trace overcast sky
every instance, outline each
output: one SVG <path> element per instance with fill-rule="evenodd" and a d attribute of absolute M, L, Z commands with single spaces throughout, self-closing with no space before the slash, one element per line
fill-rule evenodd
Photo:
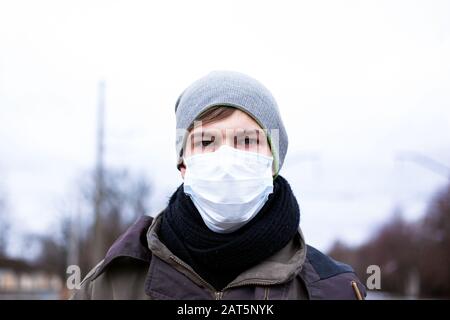
<path fill-rule="evenodd" d="M 279 104 L 289 137 L 289 150 L 281 173 L 290 181 L 301 206 L 301 223 L 307 242 L 326 250 L 336 238 L 355 245 L 367 239 L 381 223 L 390 217 L 395 207 L 402 207 L 408 220 L 420 219 L 431 196 L 449 179 L 411 161 L 399 162 L 395 158 L 402 151 L 413 151 L 450 166 L 450 1 L 141 1 L 0 1 L 0 187 L 6 192 L 13 221 L 13 237 L 29 232 L 45 233 L 53 228 L 58 215 L 58 204 L 72 192 L 76 178 L 94 165 L 97 88 L 99 80 L 106 80 L 106 163 L 111 166 L 122 166 L 149 175 L 157 189 L 152 202 L 153 214 L 163 208 L 167 198 L 182 181 L 176 168 L 174 141 L 175 131 L 174 103 L 183 89 L 193 81 L 212 70 L 233 70 L 247 73 L 264 83 L 273 93 Z"/>

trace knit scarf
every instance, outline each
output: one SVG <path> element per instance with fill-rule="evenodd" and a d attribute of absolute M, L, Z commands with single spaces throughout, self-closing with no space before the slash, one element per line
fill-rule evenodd
<path fill-rule="evenodd" d="M 217 290 L 221 290 L 241 273 L 247 269 L 263 261 L 287 245 L 297 232 L 299 225 L 300 213 L 297 201 L 287 181 L 278 175 L 274 180 L 274 192 L 269 196 L 267 201 L 255 217 L 241 228 L 231 233 L 217 233 L 212 231 L 206 226 L 191 199 L 185 194 L 181 185 L 171 197 L 168 206 L 162 215 L 161 226 L 159 232 L 159 238 L 167 246 L 169 250 L 189 265 L 205 280 Z"/>

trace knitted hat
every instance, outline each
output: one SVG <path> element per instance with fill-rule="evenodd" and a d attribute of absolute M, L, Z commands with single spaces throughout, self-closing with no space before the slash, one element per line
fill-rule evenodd
<path fill-rule="evenodd" d="M 274 159 L 275 169 L 276 175 L 281 168 L 287 152 L 288 144 L 288 138 L 279 111 L 276 101 L 269 91 L 260 83 L 256 80 L 248 76 L 241 73 L 228 71 L 214 71 L 196 81 L 187 88 L 180 96 L 175 105 L 177 134 L 176 135 L 176 147 L 179 166 L 182 162 L 183 150 L 188 134 L 187 130 L 200 115 L 212 107 L 223 106 L 228 106 L 237 108 L 245 112 L 255 120 L 262 128 L 266 130 Z"/>

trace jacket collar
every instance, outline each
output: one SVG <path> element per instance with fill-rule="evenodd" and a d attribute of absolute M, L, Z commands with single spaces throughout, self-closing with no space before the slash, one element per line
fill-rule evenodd
<path fill-rule="evenodd" d="M 148 249 L 145 237 L 145 233 L 153 221 L 153 218 L 149 216 L 142 216 L 123 234 L 116 240 L 107 252 L 104 260 L 100 263 L 93 276 L 93 280 L 99 276 L 115 259 L 122 257 L 128 257 L 147 262 L 149 262 L 151 258 L 151 253 Z"/>
<path fill-rule="evenodd" d="M 214 292 L 214 288 L 204 280 L 186 263 L 177 257 L 159 240 L 158 233 L 161 221 L 161 213 L 154 218 L 148 216 L 144 216 L 138 219 L 123 235 L 118 238 L 108 251 L 104 259 L 96 270 L 93 276 L 93 280 L 102 274 L 111 263 L 118 258 L 125 257 L 133 258 L 150 264 L 148 280 L 150 279 L 150 273 L 160 273 L 169 266 L 174 268 L 192 281 L 200 286 L 207 287 Z M 252 267 L 241 274 L 228 285 L 227 288 L 251 284 L 269 285 L 287 282 L 300 272 L 305 261 L 307 248 L 301 229 L 293 240 L 281 250 L 264 261 Z"/>
<path fill-rule="evenodd" d="M 299 227 L 299 231 L 293 240 L 281 250 L 264 261 L 243 272 L 226 287 L 227 288 L 256 283 L 263 285 L 277 284 L 286 282 L 299 273 L 306 258 L 306 246 L 303 234 Z M 147 232 L 147 238 L 148 246 L 152 253 L 154 255 L 186 276 L 199 285 L 202 285 L 214 290 L 208 283 L 204 280 L 186 263 L 177 257 L 159 240 L 158 233 L 161 221 L 161 213 L 154 220 Z"/>
<path fill-rule="evenodd" d="M 179 298 L 184 299 L 199 299 L 208 298 L 214 290 L 209 284 L 203 282 L 190 266 L 186 265 L 171 253 L 165 245 L 160 242 L 157 233 L 159 229 L 161 219 L 160 215 L 154 219 L 148 216 L 143 216 L 130 227 L 109 249 L 104 260 L 92 272 L 91 282 L 103 273 L 112 262 L 121 257 L 127 257 L 150 264 L 147 274 L 145 289 L 147 295 L 165 299 Z M 297 274 L 304 282 L 310 298 L 332 297 L 343 298 L 354 298 L 349 286 L 345 286 L 351 281 L 356 281 L 365 295 L 365 288 L 354 275 L 352 269 L 348 266 L 333 260 L 310 246 L 306 246 L 300 229 L 298 234 L 287 246 L 265 261 L 249 269 L 237 277 L 228 287 L 237 287 L 246 284 L 253 284 L 261 286 L 287 282 Z M 192 287 L 186 277 L 199 285 L 198 290 Z M 199 287 L 206 287 L 211 290 L 204 290 Z M 180 272 L 173 272 L 174 268 Z M 182 290 L 184 285 L 187 290 Z"/>

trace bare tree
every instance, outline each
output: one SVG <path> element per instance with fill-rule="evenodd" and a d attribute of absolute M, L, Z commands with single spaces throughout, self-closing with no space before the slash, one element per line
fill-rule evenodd
<path fill-rule="evenodd" d="M 450 184 L 436 195 L 430 204 L 425 218 L 421 223 L 420 244 L 420 271 L 422 287 L 424 294 L 435 296 L 450 297 Z"/>
<path fill-rule="evenodd" d="M 341 261 L 351 264 L 360 278 L 364 279 L 367 275 L 366 271 L 368 266 L 373 265 L 379 265 L 382 271 L 383 290 L 397 293 L 404 294 L 407 287 L 409 274 L 418 269 L 418 251 L 416 247 L 417 237 L 417 233 L 414 226 L 407 223 L 402 217 L 401 211 L 398 208 L 394 213 L 392 219 L 382 226 L 368 242 L 356 248 L 350 248 L 338 243 L 334 245 L 330 252 L 331 256 Z"/>
<path fill-rule="evenodd" d="M 57 225 L 51 235 L 34 237 L 40 243 L 40 253 L 36 262 L 41 268 L 60 274 L 65 279 L 67 263 L 71 255 L 77 257 L 77 263 L 84 275 L 97 263 L 103 258 L 107 250 L 118 237 L 136 218 L 149 212 L 150 206 L 149 202 L 151 193 L 151 186 L 147 179 L 144 175 L 132 174 L 125 170 L 109 170 L 104 172 L 104 178 L 105 182 L 101 205 L 100 220 L 97 226 L 94 218 L 96 195 L 95 176 L 89 173 L 80 179 L 77 187 L 80 191 L 81 196 L 75 195 L 75 201 L 64 202 L 69 208 L 61 208 L 61 214 Z M 97 249 L 103 255 L 94 261 L 92 253 L 98 245 L 103 246 Z M 91 218 L 79 224 L 76 217 Z M 101 234 L 94 238 L 94 230 L 98 230 Z M 103 238 L 101 244 L 95 242 L 99 237 Z"/>
<path fill-rule="evenodd" d="M 423 219 L 417 222 L 407 222 L 402 218 L 400 210 L 396 212 L 391 220 L 381 227 L 367 243 L 355 248 L 351 248 L 337 242 L 330 251 L 330 255 L 339 260 L 352 264 L 360 277 L 364 278 L 367 266 L 374 264 L 380 266 L 382 271 L 382 289 L 393 293 L 408 294 L 415 285 L 417 293 L 425 297 L 450 297 L 450 184 L 443 189 L 439 191 L 430 202 Z"/>
<path fill-rule="evenodd" d="M 89 221 L 85 220 L 81 223 L 71 220 L 71 226 L 78 225 L 75 236 L 72 227 L 66 234 L 67 247 L 77 248 L 78 263 L 84 274 L 103 258 L 107 250 L 118 237 L 134 220 L 150 211 L 151 184 L 145 175 L 139 174 L 132 174 L 126 170 L 104 170 L 103 175 L 103 183 L 101 196 L 99 199 L 96 173 L 89 173 L 80 180 L 78 187 L 82 196 L 77 199 L 84 204 L 78 205 L 77 214 L 83 217 L 90 217 Z M 74 241 L 79 242 L 74 245 Z"/>

